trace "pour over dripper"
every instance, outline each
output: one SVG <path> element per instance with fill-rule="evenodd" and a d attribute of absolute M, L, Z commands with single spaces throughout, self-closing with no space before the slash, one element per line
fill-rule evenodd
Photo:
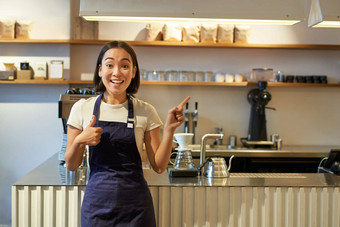
<path fill-rule="evenodd" d="M 183 149 L 188 147 L 188 144 L 189 146 L 192 142 L 192 139 L 194 135 L 193 133 L 175 133 L 174 136 L 175 140 L 173 141 L 176 142 L 179 146 L 179 148 Z"/>

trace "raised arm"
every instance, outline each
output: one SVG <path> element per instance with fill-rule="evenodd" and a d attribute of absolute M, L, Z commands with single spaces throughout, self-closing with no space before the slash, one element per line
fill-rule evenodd
<path fill-rule="evenodd" d="M 160 127 L 154 129 L 145 133 L 145 144 L 147 153 L 150 163 L 152 167 L 157 173 L 161 173 L 165 171 L 168 165 L 172 149 L 173 136 L 176 129 L 178 127 L 184 122 L 183 108 L 185 104 L 189 101 L 190 97 L 187 97 L 178 105 L 170 109 L 168 112 L 167 118 L 164 126 L 162 140 L 160 137 Z"/>

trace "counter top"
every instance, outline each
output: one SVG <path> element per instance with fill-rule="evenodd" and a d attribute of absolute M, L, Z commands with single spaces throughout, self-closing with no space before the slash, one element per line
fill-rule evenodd
<path fill-rule="evenodd" d="M 202 176 L 194 177 L 169 177 L 169 173 L 165 172 L 159 175 L 150 169 L 144 169 L 144 174 L 149 186 L 169 186 L 173 187 L 198 186 L 210 186 L 225 187 L 223 186 L 234 187 L 240 186 L 249 187 L 270 187 L 274 186 L 295 187 L 340 187 L 340 176 L 329 174 L 307 173 L 299 174 L 301 173 L 231 173 L 229 178 L 207 178 Z M 27 186 L 31 185 L 40 186 L 50 186 L 75 185 L 86 186 L 83 184 L 70 183 L 67 178 L 68 172 L 64 166 L 59 164 L 58 155 L 57 153 L 15 183 L 14 186 Z"/>
<path fill-rule="evenodd" d="M 282 150 L 268 149 L 262 148 L 252 149 L 240 147 L 236 149 L 227 149 L 227 146 L 214 149 L 211 148 L 207 148 L 206 153 L 206 157 L 213 156 L 219 156 L 230 157 L 232 154 L 236 157 L 253 157 L 260 158 L 258 157 L 264 158 L 262 157 L 269 158 L 322 158 L 327 157 L 331 149 L 340 149 L 340 146 L 293 146 L 283 145 Z M 200 157 L 200 152 L 199 148 L 194 148 L 192 151 L 192 157 Z"/>

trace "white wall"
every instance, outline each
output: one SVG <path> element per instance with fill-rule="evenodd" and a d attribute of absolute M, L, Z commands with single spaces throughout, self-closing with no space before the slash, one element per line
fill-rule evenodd
<path fill-rule="evenodd" d="M 10 209 L 10 189 L 12 184 L 60 149 L 61 145 L 62 125 L 57 116 L 57 102 L 59 95 L 67 89 L 67 85 L 8 85 L 0 84 L 0 119 L 1 124 L 0 137 L 0 205 L 0 225 L 11 224 Z M 218 72 L 245 73 L 256 67 L 270 67 L 288 74 L 327 74 L 331 83 L 338 83 L 340 76 L 340 50 L 288 50 L 211 48 L 154 47 L 135 47 L 142 69 L 169 69 L 212 70 Z M 267 110 L 268 134 L 279 133 L 285 144 L 296 145 L 339 145 L 340 105 L 340 88 L 284 88 L 268 88 L 273 97 L 268 106 L 276 107 L 276 111 Z M 192 96 L 191 109 L 195 100 L 199 103 L 198 139 L 205 133 L 214 131 L 214 127 L 223 127 L 226 135 L 234 134 L 240 137 L 246 136 L 247 132 L 250 108 L 246 96 L 250 88 L 219 87 L 157 86 L 142 85 L 138 96 L 153 104 L 163 120 L 169 108 L 175 105 L 183 98 L 188 95 Z M 69 0 L 49 1 L 35 0 L 26 2 L 19 0 L 8 1 L 0 0 L 0 18 L 33 19 L 32 38 L 47 39 L 69 39 Z M 79 79 L 81 71 L 92 73 L 100 46 L 41 44 L 0 44 L 0 60 L 15 57 L 18 61 L 24 58 L 61 58 L 69 61 L 70 73 L 73 79 Z M 340 29 L 309 29 L 304 22 L 292 27 L 257 26 L 252 28 L 251 43 L 275 43 L 340 44 Z M 115 23 L 100 23 L 100 38 L 105 40 L 114 39 L 134 40 L 144 38 L 144 24 L 138 23 L 127 24 Z"/>
<path fill-rule="evenodd" d="M 60 94 L 67 89 L 67 85 L 10 85 L 0 84 L 0 122 L 2 126 L 0 132 L 0 153 L 1 157 L 0 162 L 0 225 L 11 225 L 11 185 L 49 157 L 57 152 L 61 146 L 62 128 L 61 120 L 57 118 L 58 114 L 58 107 L 57 102 Z M 57 1 L 49 0 L 45 1 L 41 0 L 32 0 L 28 1 L 16 0 L 8 1 L 0 0 L 0 19 L 25 20 L 32 20 L 32 29 L 31 38 L 36 39 L 69 39 L 70 35 L 70 4 L 69 0 L 61 0 Z M 64 60 L 65 72 L 67 78 L 69 71 L 69 46 L 56 44 L 51 45 L 45 44 L 25 44 L 17 46 L 16 44 L 0 44 L 0 62 L 13 61 L 17 62 L 24 61 L 49 61 L 53 59 Z"/>
<path fill-rule="evenodd" d="M 14 0 L 8 1 L 4 0 L 0 0 L 0 19 L 17 20 L 27 20 L 32 21 L 32 29 L 31 38 L 36 39 L 69 39 L 70 35 L 70 0 L 57 0 L 59 1 L 51 0 L 32 0 L 28 1 L 18 0 Z"/>
<path fill-rule="evenodd" d="M 285 73 L 296 75 L 321 74 L 328 75 L 329 83 L 338 83 L 340 72 L 340 50 L 283 50 L 247 49 L 199 48 L 146 47 L 135 47 L 139 61 L 140 67 L 145 69 L 212 70 L 218 72 L 245 73 L 256 67 L 272 67 Z M 340 124 L 340 120 L 337 116 L 340 112 L 340 108 L 335 105 L 340 96 L 339 88 L 274 88 L 269 88 L 273 100 L 267 106 L 276 107 L 276 111 L 267 110 L 268 134 L 279 133 L 283 139 L 284 144 L 295 145 L 337 145 L 340 134 L 334 126 Z M 164 120 L 169 107 L 176 104 L 187 95 L 192 95 L 191 110 L 193 110 L 195 100 L 199 102 L 199 113 L 198 138 L 208 132 L 213 132 L 215 127 L 223 127 L 226 135 L 235 134 L 239 137 L 245 137 L 247 134 L 250 109 L 246 96 L 251 88 L 218 87 L 162 86 L 151 86 L 143 85 L 137 95 L 155 105 Z M 76 53 L 71 60 L 73 77 L 82 72 L 92 72 L 94 64 L 89 61 L 95 62 L 100 46 L 90 47 L 77 46 L 72 47 L 72 53 Z M 169 105 L 163 105 L 165 99 Z M 76 71 L 79 64 L 79 72 Z M 298 133 L 292 134 L 292 130 Z M 83 67 L 84 62 L 87 67 Z"/>

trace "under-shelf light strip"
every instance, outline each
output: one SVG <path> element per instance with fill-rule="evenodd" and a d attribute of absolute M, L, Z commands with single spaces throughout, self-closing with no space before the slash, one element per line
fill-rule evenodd
<path fill-rule="evenodd" d="M 312 26 L 313 27 L 324 27 L 335 28 L 339 28 L 340 26 L 340 21 L 323 21 L 319 23 Z"/>
<path fill-rule="evenodd" d="M 110 21 L 133 22 L 178 22 L 185 23 L 189 22 L 198 23 L 208 23 L 231 24 L 248 24 L 269 25 L 293 25 L 301 21 L 297 20 L 271 20 L 249 19 L 223 19 L 201 18 L 185 18 L 163 17 L 139 17 L 105 16 L 83 16 L 83 18 L 89 21 Z"/>

